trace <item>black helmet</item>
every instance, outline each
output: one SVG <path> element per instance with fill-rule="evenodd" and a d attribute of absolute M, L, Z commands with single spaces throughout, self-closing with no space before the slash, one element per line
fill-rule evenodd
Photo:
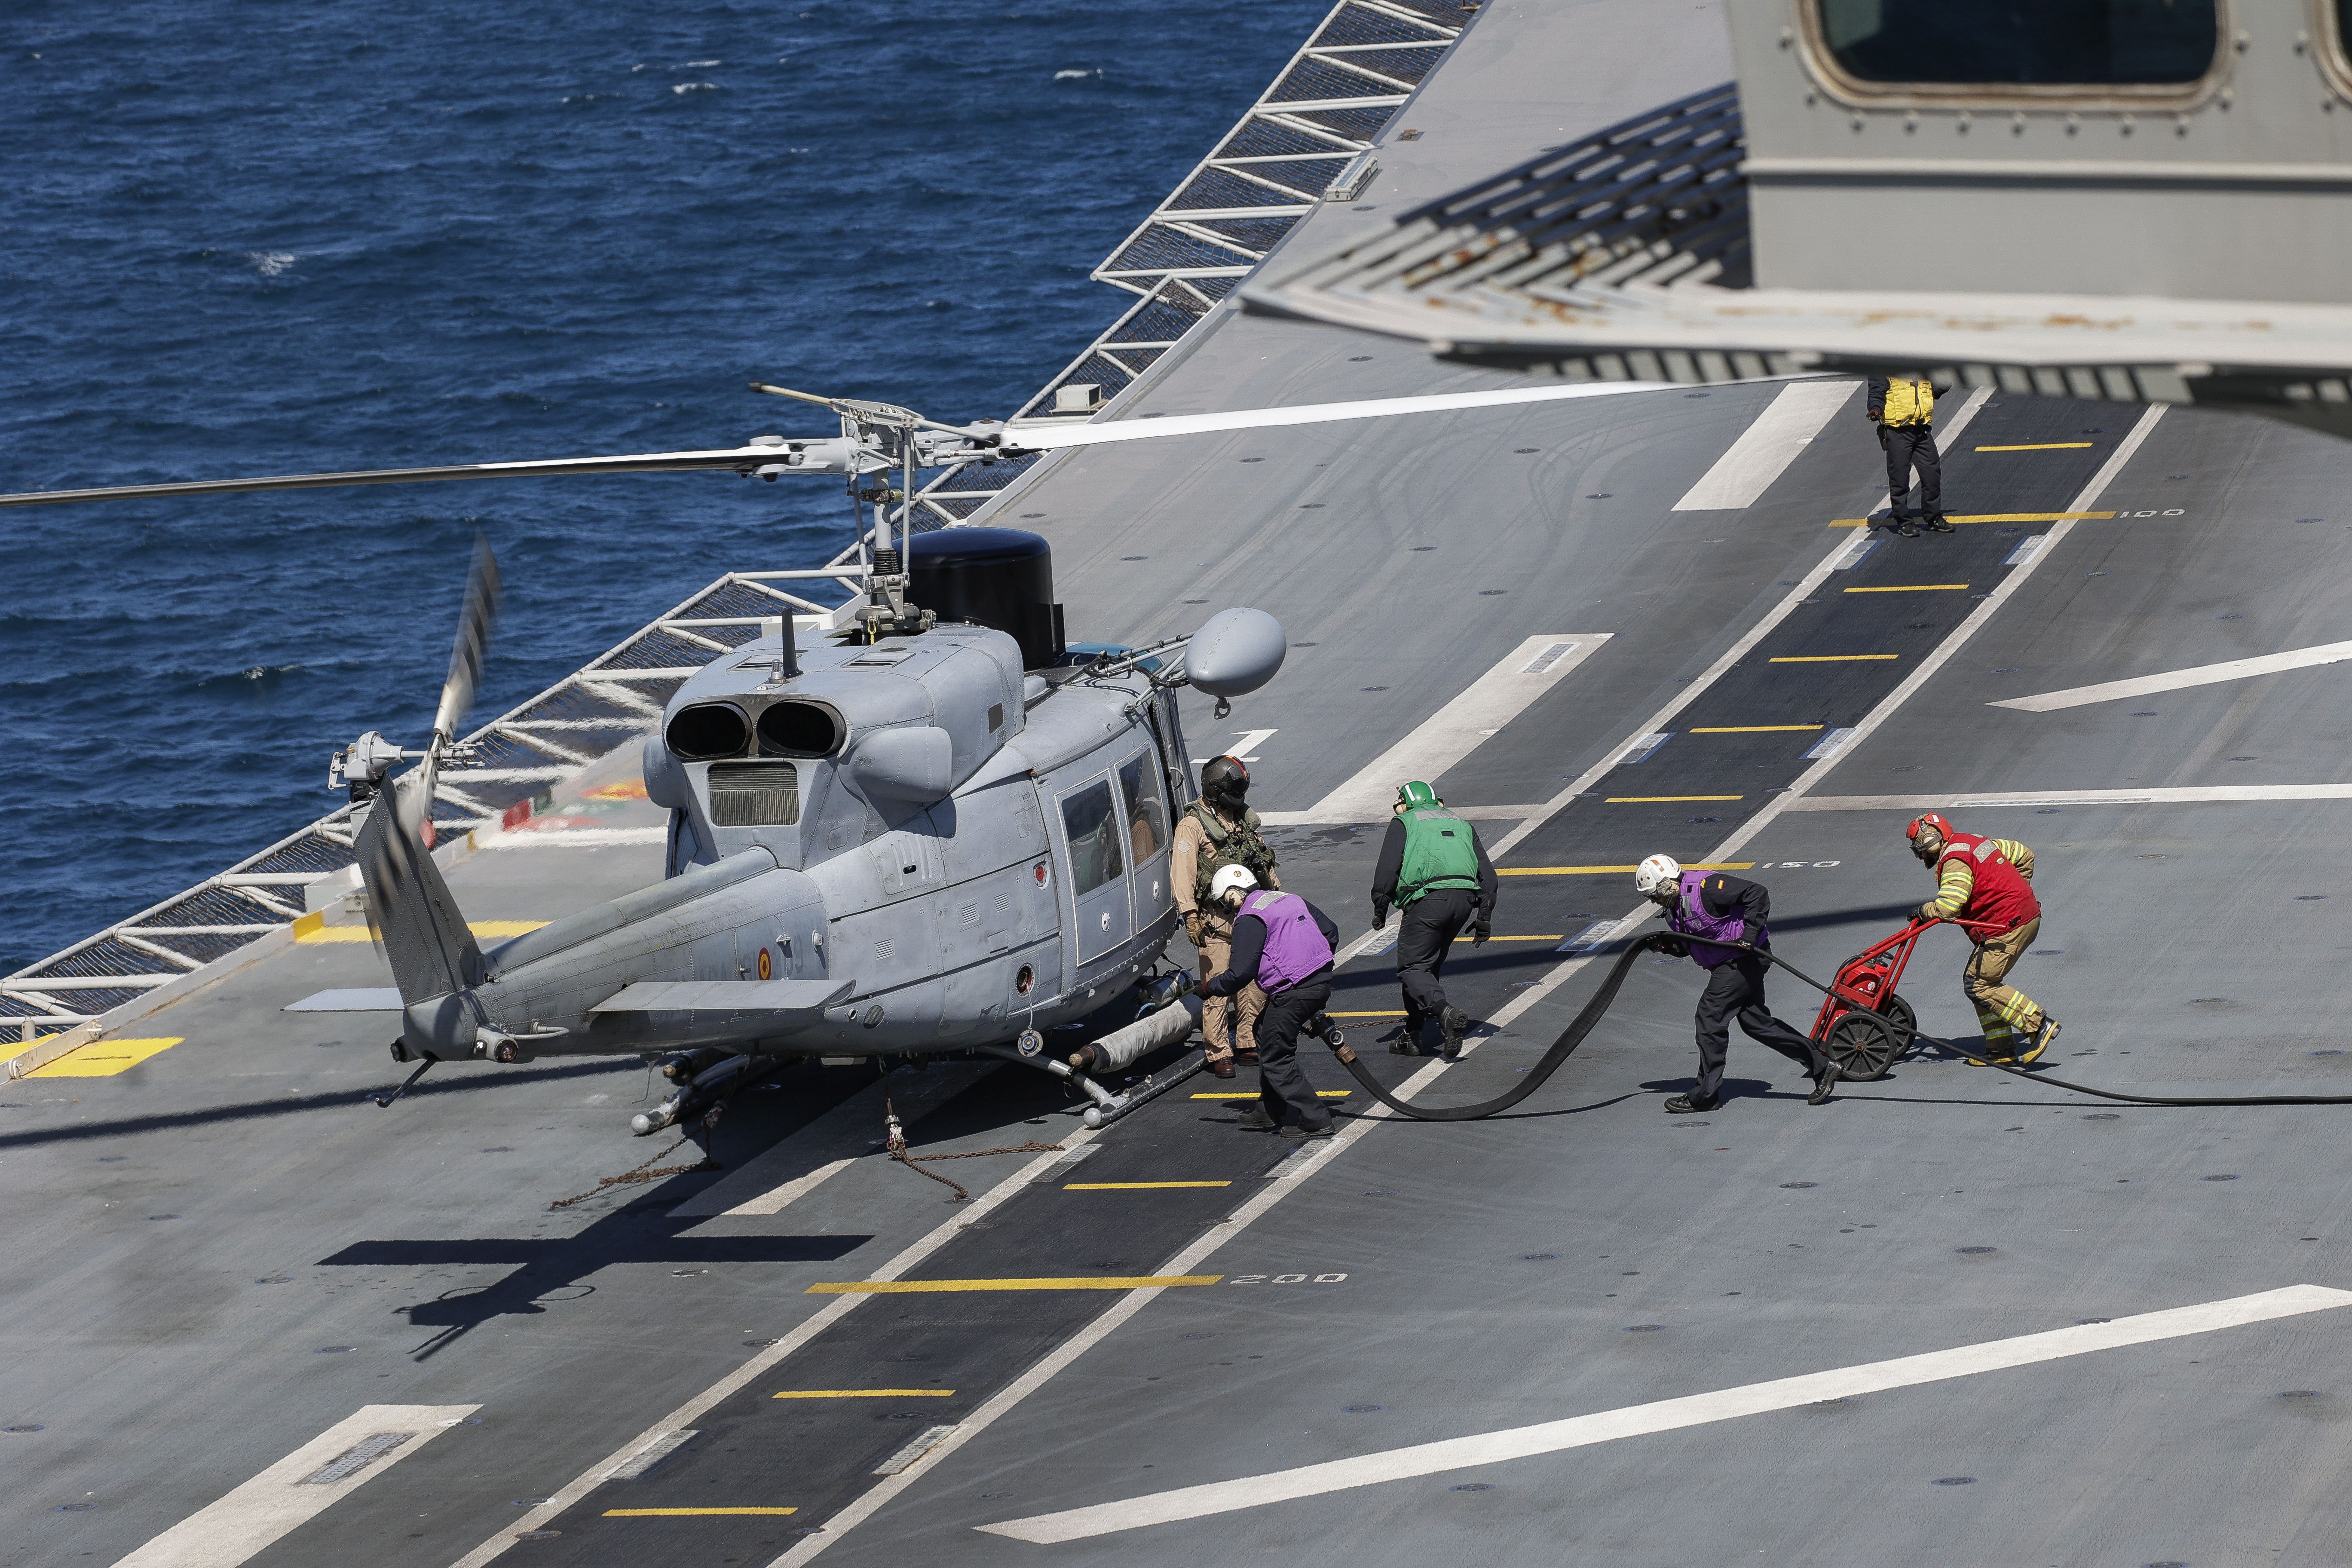
<path fill-rule="evenodd" d="M 1213 805 L 1223 805 L 1237 808 L 1244 803 L 1249 782 L 1248 771 L 1239 760 L 1230 755 L 1219 755 L 1203 764 L 1199 776 L 1202 794 Z"/>

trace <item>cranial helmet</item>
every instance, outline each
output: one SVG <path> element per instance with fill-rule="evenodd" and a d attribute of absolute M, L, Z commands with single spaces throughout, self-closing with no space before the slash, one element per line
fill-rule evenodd
<path fill-rule="evenodd" d="M 1244 866 L 1230 865 L 1219 868 L 1213 875 L 1211 885 L 1212 901 L 1230 908 L 1235 906 L 1251 891 L 1259 886 L 1255 874 Z"/>
<path fill-rule="evenodd" d="M 1238 810 L 1244 803 L 1249 782 L 1248 771 L 1240 760 L 1230 755 L 1219 755 L 1202 765 L 1199 777 L 1201 792 L 1213 805 L 1226 805 Z"/>
<path fill-rule="evenodd" d="M 1924 861 L 1932 861 L 1950 841 L 1953 832 L 1952 825 L 1938 814 L 1930 812 L 1915 818 L 1906 827 L 1906 836 L 1914 854 Z"/>
<path fill-rule="evenodd" d="M 1408 809 L 1442 805 L 1431 784 L 1416 780 L 1401 784 L 1398 793 L 1398 803 Z"/>
<path fill-rule="evenodd" d="M 1643 860 L 1636 868 L 1634 876 L 1637 891 L 1643 897 L 1663 903 L 1677 890 L 1683 869 L 1676 860 L 1664 854 L 1654 854 Z"/>

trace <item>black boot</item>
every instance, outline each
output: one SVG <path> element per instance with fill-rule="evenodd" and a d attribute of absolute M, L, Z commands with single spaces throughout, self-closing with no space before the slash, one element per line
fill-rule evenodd
<path fill-rule="evenodd" d="M 1894 531 L 1902 537 L 1908 539 L 1915 539 L 1920 536 L 1919 528 L 1907 517 L 1895 520 Z"/>
<path fill-rule="evenodd" d="M 1835 1085 L 1842 1078 L 1841 1069 L 1834 1064 L 1829 1064 L 1816 1079 L 1809 1097 L 1809 1105 L 1819 1106 L 1829 1101 Z"/>
<path fill-rule="evenodd" d="M 1717 1102 L 1712 1100 L 1700 1100 L 1688 1094 L 1675 1095 L 1664 1102 L 1663 1109 L 1668 1114 L 1675 1115 L 1711 1111 Z"/>
<path fill-rule="evenodd" d="M 1243 1130 L 1258 1131 L 1273 1131 L 1277 1124 L 1261 1103 L 1248 1108 L 1241 1115 L 1237 1125 Z"/>
<path fill-rule="evenodd" d="M 1465 1034 L 1471 1022 L 1467 1016 L 1459 1009 L 1449 1005 L 1442 1012 L 1441 1020 L 1444 1058 L 1449 1061 L 1459 1060 Z"/>

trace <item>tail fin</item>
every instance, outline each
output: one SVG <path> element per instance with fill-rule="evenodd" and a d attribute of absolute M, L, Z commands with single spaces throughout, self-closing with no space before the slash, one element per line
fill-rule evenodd
<path fill-rule="evenodd" d="M 483 955 L 438 869 L 419 839 L 404 805 L 408 791 L 393 789 L 377 795 L 354 842 L 359 868 L 368 895 L 370 929 L 382 947 L 404 1002 L 412 1004 L 479 984 L 487 973 Z"/>

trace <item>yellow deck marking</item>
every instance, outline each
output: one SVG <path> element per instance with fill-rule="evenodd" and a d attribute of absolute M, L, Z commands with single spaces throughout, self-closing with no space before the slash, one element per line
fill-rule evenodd
<path fill-rule="evenodd" d="M 957 1391 L 950 1389 L 925 1388 L 885 1388 L 881 1389 L 856 1389 L 778 1392 L 772 1396 L 776 1399 L 856 1398 L 862 1397 L 950 1397 Z"/>
<path fill-rule="evenodd" d="M 1688 733 L 1738 733 L 1819 731 L 1825 726 L 1820 724 L 1786 724 L 1729 727 L 1695 727 Z"/>
<path fill-rule="evenodd" d="M 1769 663 L 1843 662 L 1892 660 L 1902 657 L 1895 654 L 1859 654 L 1842 656 L 1786 656 L 1770 658 Z"/>
<path fill-rule="evenodd" d="M 1149 1288 L 1207 1286 L 1220 1282 L 1225 1276 L 1213 1275 L 951 1279 L 947 1280 L 822 1282 L 808 1287 L 803 1293 L 834 1295 L 898 1293 L 961 1293 L 1005 1291 L 1087 1289 L 1122 1290 Z"/>
<path fill-rule="evenodd" d="M 1494 936 L 1486 940 L 1493 942 L 1556 942 L 1563 939 L 1563 933 L 1538 933 L 1523 935 Z M 1464 934 L 1452 939 L 1457 943 L 1476 942 L 1474 935 Z"/>
<path fill-rule="evenodd" d="M 2043 522 L 2076 520 L 2110 520 L 2117 515 L 2113 511 L 2064 512 L 2040 513 L 1987 514 L 1948 516 L 1946 521 L 1954 523 Z M 1853 528 L 1866 526 L 1870 519 L 1836 519 L 1828 525 L 1836 528 Z"/>
<path fill-rule="evenodd" d="M 184 1037 L 102 1040 L 87 1044 L 25 1075 L 29 1078 L 74 1078 L 115 1076 L 184 1041 Z"/>
<path fill-rule="evenodd" d="M 322 924 L 307 928 L 298 922 L 295 940 L 303 943 L 364 943 L 371 940 L 369 929 L 363 925 L 327 926 Z M 541 921 L 486 921 L 471 922 L 469 928 L 475 936 L 485 938 L 514 937 L 540 929 L 550 922 Z"/>
<path fill-rule="evenodd" d="M 654 1518 L 725 1516 L 786 1516 L 798 1512 L 795 1507 L 688 1507 L 682 1508 L 617 1509 L 604 1510 L 604 1518 Z"/>
<path fill-rule="evenodd" d="M 1381 1010 L 1350 1012 L 1327 1011 L 1327 1016 L 1337 1018 L 1363 1017 L 1369 1018 L 1388 1017 L 1401 1017 L 1405 1016 L 1402 1010 Z M 1334 1091 L 1343 1094 L 1347 1091 Z"/>
<path fill-rule="evenodd" d="M 1538 876 L 1612 874 L 1632 875 L 1637 868 L 1635 865 L 1604 865 L 1497 868 L 1497 876 Z M 1754 862 L 1732 863 L 1696 863 L 1685 865 L 1686 870 L 1743 870 L 1753 868 Z"/>
<path fill-rule="evenodd" d="M 1603 804 L 1675 803 L 1738 801 L 1744 797 L 1738 795 L 1700 795 L 1655 796 L 1652 797 L 1607 797 Z"/>
<path fill-rule="evenodd" d="M 1972 585 L 1966 583 L 1952 584 L 1851 587 L 1842 590 L 1847 594 L 1864 594 L 1934 591 L 1958 591 L 1967 589 Z"/>
<path fill-rule="evenodd" d="M 1257 1092 L 1202 1092 L 1191 1095 L 1192 1100 L 1255 1100 L 1261 1098 Z M 1316 1092 L 1318 1098 L 1342 1099 L 1349 1098 L 1352 1092 L 1346 1090 L 1324 1090 Z M 1332 1014 L 1328 1016 L 1404 1016 L 1402 1012 L 1383 1014 Z M 1224 1185 L 1230 1184 L 1221 1183 L 1173 1184 L 1168 1184 Z"/>
<path fill-rule="evenodd" d="M 2085 448 L 2092 447 L 2093 443 L 2085 441 L 2007 445 L 1982 445 L 1975 447 L 1974 450 L 1979 452 L 1994 452 Z"/>
<path fill-rule="evenodd" d="M 1148 1190 L 1191 1188 L 1221 1188 L 1232 1185 L 1231 1181 L 1220 1180 L 1076 1184 L 1064 1184 L 1063 1191 Z M 1255 1094 L 1245 1098 L 1256 1099 Z"/>

